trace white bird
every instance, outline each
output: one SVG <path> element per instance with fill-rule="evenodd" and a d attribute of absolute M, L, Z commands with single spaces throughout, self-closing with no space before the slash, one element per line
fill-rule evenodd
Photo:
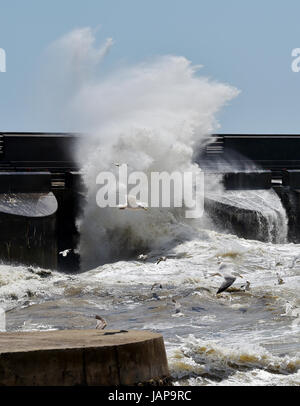
<path fill-rule="evenodd" d="M 286 303 L 285 310 L 285 315 L 291 315 L 293 307 L 290 302 L 287 301 Z"/>
<path fill-rule="evenodd" d="M 61 256 L 65 257 L 73 250 L 71 249 L 67 249 L 58 253 L 60 254 L 58 255 L 63 255 Z"/>
<path fill-rule="evenodd" d="M 96 329 L 100 329 L 101 330 L 105 329 L 105 328 L 107 325 L 107 323 L 105 319 L 100 316 L 96 315 L 95 318 L 97 320 Z"/>
<path fill-rule="evenodd" d="M 124 205 L 120 205 L 116 206 L 121 210 L 128 209 L 136 209 L 134 210 L 142 209 L 147 211 L 148 209 L 147 204 L 142 202 L 138 201 L 135 196 L 129 195 L 127 195 L 127 203 Z"/>
<path fill-rule="evenodd" d="M 146 254 L 141 254 L 136 258 L 139 260 L 146 261 L 148 259 L 148 255 Z"/>

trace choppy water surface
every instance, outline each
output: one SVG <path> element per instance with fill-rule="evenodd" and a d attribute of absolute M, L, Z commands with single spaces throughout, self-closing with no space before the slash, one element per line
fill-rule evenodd
<path fill-rule="evenodd" d="M 171 374 L 177 384 L 198 385 L 300 385 L 300 281 L 300 259 L 291 267 L 295 257 L 300 254 L 300 245 L 290 244 L 279 245 L 240 239 L 232 235 L 221 234 L 213 231 L 202 231 L 196 239 L 180 243 L 171 252 L 157 251 L 148 253 L 147 261 L 131 260 L 107 264 L 83 273 L 70 275 L 53 272 L 49 275 L 34 269 L 0 265 L 0 292 L 1 306 L 6 308 L 7 331 L 14 331 L 86 328 L 95 328 L 95 313 L 107 318 L 109 329 L 147 329 L 162 333 L 165 340 Z M 230 291 L 216 296 L 216 292 L 223 278 L 217 274 L 220 262 L 231 265 L 239 275 Z M 238 288 L 247 280 L 251 282 L 250 291 L 244 291 Z M 172 298 L 181 304 L 181 312 L 176 314 Z M 168 258 L 157 265 L 157 258 L 165 254 Z M 285 283 L 279 284 L 277 272 Z"/>

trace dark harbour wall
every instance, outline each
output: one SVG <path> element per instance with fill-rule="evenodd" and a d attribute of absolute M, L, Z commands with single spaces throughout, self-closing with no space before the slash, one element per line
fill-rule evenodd
<path fill-rule="evenodd" d="M 227 232 L 239 236 L 237 237 L 262 241 L 268 241 L 270 237 L 268 233 L 268 223 L 266 218 L 260 213 L 256 211 L 243 209 L 243 208 L 236 207 L 226 204 L 214 199 L 206 198 L 205 201 L 205 210 L 220 232 Z M 276 234 L 271 239 L 272 242 L 276 242 Z"/>
<path fill-rule="evenodd" d="M 85 203 L 85 191 L 74 153 L 78 145 L 79 135 L 55 133 L 51 134 L 33 133 L 0 133 L 0 261 L 10 264 L 22 264 L 73 272 L 80 270 L 80 259 L 77 249 L 80 237 L 76 225 L 77 220 Z M 210 172 L 223 177 L 224 190 L 265 190 L 274 189 L 280 198 L 286 211 L 288 219 L 288 241 L 300 242 L 300 160 L 297 155 L 300 148 L 300 135 L 234 135 L 217 135 L 214 142 L 208 144 L 205 149 L 195 160 L 209 177 Z M 206 196 L 205 209 L 220 230 L 236 234 L 240 237 L 265 241 L 277 242 L 276 235 L 280 230 L 268 227 L 268 221 L 259 210 L 252 209 L 251 205 L 247 208 L 225 202 L 221 195 L 219 199 Z M 58 255 L 60 251 L 72 249 L 67 256 Z"/>
<path fill-rule="evenodd" d="M 55 216 L 51 216 L 40 218 L 26 218 L 19 216 L 0 214 L 0 226 L 1 230 L 0 239 L 0 257 L 3 262 L 11 264 L 15 264 L 36 265 L 48 269 L 57 269 L 57 247 L 55 235 Z"/>
<path fill-rule="evenodd" d="M 10 264 L 21 264 L 37 266 L 50 269 L 75 270 L 79 268 L 79 257 L 73 252 L 66 257 L 58 254 L 62 250 L 76 248 L 78 241 L 78 234 L 76 228 L 76 219 L 79 214 L 79 198 L 76 172 L 78 168 L 74 159 L 74 152 L 77 147 L 78 138 L 77 134 L 51 133 L 0 133 L 0 261 Z"/>
<path fill-rule="evenodd" d="M 80 214 L 81 201 L 82 196 L 75 191 L 67 190 L 57 190 L 48 194 L 0 194 L 0 256 L 1 262 L 11 264 L 20 265 L 37 266 L 48 269 L 57 269 L 63 271 L 78 271 L 80 267 L 80 260 L 79 255 L 74 251 L 78 245 L 79 239 L 79 234 L 76 225 L 76 220 Z M 73 250 L 65 257 L 58 253 L 70 248 Z"/>
<path fill-rule="evenodd" d="M 66 272 L 80 271 L 80 257 L 76 249 L 79 243 L 80 236 L 76 226 L 76 222 L 81 213 L 85 200 L 85 195 L 80 189 L 67 187 L 42 194 L 0 194 L 0 258 L 3 263 L 14 264 L 22 264 L 30 266 L 37 266 L 48 269 L 55 269 Z M 277 243 L 280 232 L 280 221 L 276 222 L 275 227 L 270 227 L 268 220 L 260 211 L 242 208 L 237 205 L 225 203 L 222 198 L 205 196 L 205 209 L 219 231 L 231 233 L 243 238 Z M 290 187 L 280 187 L 275 188 L 286 210 L 288 221 L 288 240 L 294 242 L 300 242 L 300 192 L 291 190 Z M 59 252 L 72 248 L 72 251 L 66 256 L 60 255 Z"/>
<path fill-rule="evenodd" d="M 288 222 L 288 241 L 295 243 L 300 243 L 300 190 L 294 190 L 287 186 L 283 186 L 279 187 L 274 188 L 274 189 L 280 198 L 285 209 L 287 214 Z"/>

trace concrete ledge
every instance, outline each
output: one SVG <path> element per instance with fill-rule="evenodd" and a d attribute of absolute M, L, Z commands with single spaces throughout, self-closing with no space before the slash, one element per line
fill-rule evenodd
<path fill-rule="evenodd" d="M 102 386 L 121 385 L 131 385 L 168 378 L 169 374 L 166 354 L 162 335 L 146 331 L 135 331 L 121 332 L 117 330 L 104 331 L 92 330 L 64 330 L 60 331 L 32 332 L 0 333 L 0 385 L 9 386 L 63 386 L 86 385 Z"/>

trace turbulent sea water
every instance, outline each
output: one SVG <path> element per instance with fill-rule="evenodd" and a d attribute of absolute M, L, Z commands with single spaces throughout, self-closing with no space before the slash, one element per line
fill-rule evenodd
<path fill-rule="evenodd" d="M 110 329 L 146 329 L 162 333 L 165 341 L 170 369 L 175 385 L 300 385 L 300 347 L 299 343 L 300 329 L 300 260 L 291 268 L 292 260 L 300 253 L 300 245 L 290 244 L 275 244 L 241 239 L 229 234 L 223 234 L 208 230 L 200 230 L 197 238 L 178 244 L 172 251 L 149 251 L 147 261 L 131 260 L 103 265 L 80 274 L 67 275 L 55 272 L 45 276 L 39 269 L 29 270 L 25 267 L 0 266 L 0 305 L 6 309 L 7 331 L 95 328 L 95 314 L 100 314 L 106 319 Z M 219 262 L 231 265 L 240 275 L 232 287 L 232 291 L 215 296 L 222 279 L 218 274 Z M 246 279 L 251 283 L 249 291 L 244 292 L 238 288 Z M 182 305 L 180 313 L 175 313 L 173 298 Z M 157 264 L 157 258 L 166 254 L 167 259 Z M 285 283 L 278 284 L 277 272 Z"/>

